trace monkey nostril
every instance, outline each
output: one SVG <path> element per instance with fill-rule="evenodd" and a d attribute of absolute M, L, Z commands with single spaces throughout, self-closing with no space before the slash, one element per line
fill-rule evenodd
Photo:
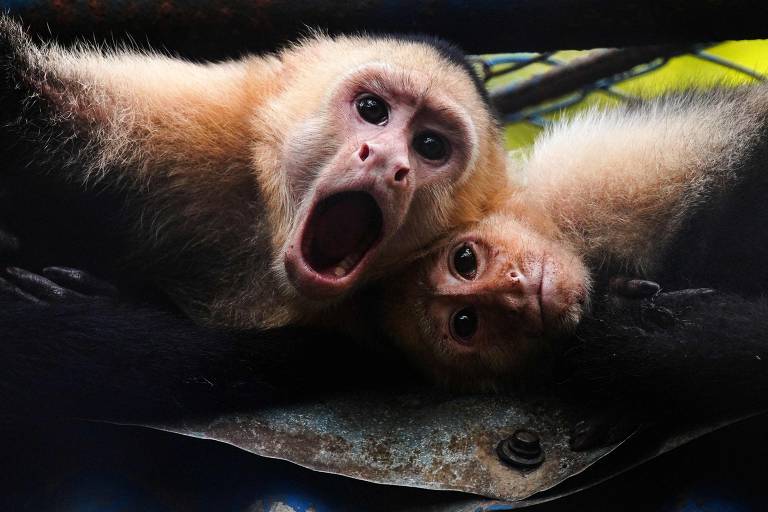
<path fill-rule="evenodd" d="M 365 161 L 369 156 L 370 154 L 370 150 L 369 146 L 365 143 L 363 143 L 359 151 L 358 155 L 361 161 Z"/>
<path fill-rule="evenodd" d="M 395 174 L 394 178 L 395 182 L 400 182 L 404 180 L 408 174 L 409 173 L 409 169 L 405 168 L 400 168 Z"/>

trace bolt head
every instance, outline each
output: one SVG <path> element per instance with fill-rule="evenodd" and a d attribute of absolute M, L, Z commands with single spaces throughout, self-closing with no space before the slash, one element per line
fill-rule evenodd
<path fill-rule="evenodd" d="M 536 433 L 525 429 L 516 430 L 511 437 L 514 449 L 526 451 L 532 451 L 530 450 L 540 451 L 540 439 Z"/>
<path fill-rule="evenodd" d="M 506 463 L 520 469 L 531 469 L 540 465 L 544 459 L 544 455 L 540 443 L 539 435 L 532 431 L 524 429 L 519 429 L 509 437 L 501 441 L 497 446 L 497 453 L 501 460 Z"/>

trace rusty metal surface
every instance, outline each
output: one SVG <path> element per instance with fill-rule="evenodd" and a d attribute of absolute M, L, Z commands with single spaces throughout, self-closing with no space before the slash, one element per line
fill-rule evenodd
<path fill-rule="evenodd" d="M 453 397 L 431 393 L 414 393 L 397 396 L 379 395 L 342 396 L 315 403 L 296 405 L 173 425 L 143 425 L 183 435 L 223 442 L 258 455 L 288 460 L 307 468 L 379 483 L 430 489 L 464 491 L 475 495 L 456 495 L 442 503 L 417 509 L 421 512 L 469 512 L 522 509 L 568 496 L 597 485 L 651 459 L 709 433 L 764 412 L 751 411 L 684 422 L 663 423 L 647 428 L 614 446 L 580 453 L 572 452 L 567 443 L 572 416 L 561 403 L 553 399 L 525 401 L 499 396 Z M 497 443 L 519 428 L 529 428 L 539 433 L 546 458 L 541 467 L 523 473 L 501 463 L 495 453 Z M 397 508 L 402 512 L 410 512 L 409 508 Z"/>
<path fill-rule="evenodd" d="M 582 453 L 572 452 L 568 446 L 568 430 L 572 423 L 560 404 L 552 400 L 523 401 L 501 396 L 452 397 L 430 393 L 414 394 L 398 396 L 344 396 L 315 403 L 276 408 L 184 424 L 154 426 L 171 432 L 224 442 L 262 456 L 285 459 L 314 470 L 334 473 L 374 482 L 431 489 L 463 491 L 501 500 L 520 500 L 551 487 L 586 468 L 613 448 L 608 448 Z M 503 464 L 496 455 L 496 444 L 519 428 L 527 428 L 538 432 L 545 455 L 544 464 L 533 470 L 522 472 Z"/>
<path fill-rule="evenodd" d="M 522 509 L 563 498 L 599 485 L 644 463 L 701 437 L 728 426 L 765 414 L 766 410 L 753 410 L 686 422 L 659 424 L 637 433 L 623 443 L 621 447 L 608 454 L 582 472 L 569 478 L 552 488 L 536 494 L 524 500 L 515 502 L 506 502 L 495 500 L 487 500 L 469 497 L 444 504 L 438 504 L 427 508 L 419 507 L 418 512 L 496 512 Z M 417 512 L 413 509 L 400 512 Z"/>

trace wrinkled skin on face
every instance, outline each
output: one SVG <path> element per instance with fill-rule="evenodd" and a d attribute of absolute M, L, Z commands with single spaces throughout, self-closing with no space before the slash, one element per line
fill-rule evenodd
<path fill-rule="evenodd" d="M 437 200 L 459 180 L 471 161 L 478 136 L 470 112 L 452 97 L 433 86 L 432 81 L 413 71 L 405 72 L 378 65 L 367 65 L 346 77 L 330 96 L 322 124 L 308 123 L 296 139 L 302 143 L 286 145 L 285 161 L 290 163 L 288 174 L 317 176 L 311 189 L 295 191 L 307 197 L 298 216 L 301 220 L 288 240 L 285 261 L 287 274 L 292 283 L 307 296 L 319 298 L 336 296 L 352 286 L 373 263 L 387 263 L 413 251 L 429 234 L 419 232 L 421 223 L 429 230 L 435 229 L 420 218 L 413 224 L 414 213 L 438 212 Z M 320 158 L 323 147 L 333 153 L 326 159 Z M 389 244 L 393 236 L 398 236 L 398 244 Z M 307 141 L 317 141 L 317 150 Z M 325 164 L 318 170 L 318 161 Z"/>
<path fill-rule="evenodd" d="M 440 383 L 459 388 L 494 388 L 507 383 L 514 385 L 545 369 L 530 361 L 547 350 L 551 341 L 567 333 L 576 326 L 586 305 L 590 287 L 589 274 L 581 259 L 567 244 L 558 240 L 548 227 L 525 224 L 511 216 L 496 214 L 458 233 L 430 255 L 421 261 L 388 292 L 384 314 L 388 329 L 415 362 Z"/>

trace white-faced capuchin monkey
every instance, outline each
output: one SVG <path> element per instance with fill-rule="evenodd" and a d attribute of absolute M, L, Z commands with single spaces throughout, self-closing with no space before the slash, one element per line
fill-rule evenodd
<path fill-rule="evenodd" d="M 500 132 L 482 87 L 462 53 L 440 40 L 388 36 L 308 37 L 275 54 L 202 65 L 159 54 L 127 50 L 109 51 L 86 45 L 67 50 L 54 44 L 36 45 L 10 17 L 0 14 L 0 102 L 4 166 L 2 179 L 8 181 L 8 199 L 19 208 L 38 194 L 41 182 L 98 196 L 116 194 L 116 202 L 91 209 L 79 218 L 102 224 L 104 236 L 94 235 L 92 255 L 103 250 L 98 244 L 119 233 L 121 263 L 127 262 L 135 278 L 149 279 L 190 316 L 205 323 L 240 328 L 265 328 L 310 321 L 321 309 L 384 271 L 401 265 L 448 228 L 481 218 L 503 185 L 505 157 Z M 24 217 L 17 211 L 10 211 L 9 225 Z M 10 226 L 11 231 L 24 235 L 24 227 Z M 69 212 L 56 211 L 50 223 Z M 49 220 L 35 217 L 38 226 Z"/>
<path fill-rule="evenodd" d="M 734 390 L 721 384 L 730 373 L 720 366 L 731 366 L 733 384 L 752 377 L 768 390 L 765 366 L 747 374 L 745 367 L 759 365 L 768 346 L 762 301 L 744 304 L 768 290 L 768 211 L 764 203 L 768 188 L 768 87 L 761 85 L 680 93 L 604 111 L 591 110 L 554 125 L 541 136 L 522 165 L 523 190 L 510 192 L 505 203 L 485 219 L 460 230 L 386 291 L 381 314 L 386 316 L 387 330 L 414 360 L 438 381 L 465 388 L 505 386 L 536 366 L 529 356 L 551 346 L 551 341 L 572 333 L 588 309 L 593 289 L 605 289 L 610 276 L 621 275 L 653 280 L 670 290 L 707 287 L 738 295 L 725 310 L 732 316 L 720 317 L 716 311 L 729 301 L 718 292 L 713 299 L 674 302 L 684 322 L 658 338 L 684 340 L 684 345 L 664 344 L 652 346 L 654 335 L 638 329 L 631 317 L 618 316 L 612 334 L 601 340 L 592 322 L 589 335 L 607 351 L 589 355 L 590 364 L 601 364 L 603 376 L 611 371 L 611 357 L 626 364 L 616 366 L 617 375 L 636 375 L 635 389 L 675 389 L 687 382 L 689 391 L 695 392 L 696 372 L 715 374 L 708 389 Z M 654 371 L 654 358 L 663 360 L 668 355 L 667 373 Z M 685 361 L 678 371 L 670 368 L 671 360 Z M 728 354 L 717 341 L 730 341 Z M 757 355 L 741 362 L 745 354 Z"/>
<path fill-rule="evenodd" d="M 766 118 L 768 90 L 763 86 L 674 95 L 605 112 L 591 111 L 572 121 L 556 125 L 540 139 L 524 166 L 527 183 L 522 191 L 510 190 L 496 212 L 455 234 L 411 270 L 362 296 L 350 316 L 360 313 L 369 321 L 368 333 L 354 329 L 366 322 L 350 322 L 353 334 L 390 336 L 435 380 L 462 388 L 503 387 L 539 371 L 539 359 L 530 358 L 558 338 L 577 339 L 573 389 L 593 397 L 596 385 L 618 393 L 632 404 L 714 410 L 738 401 L 755 404 L 757 396 L 768 396 L 768 375 L 763 366 L 768 359 L 768 305 L 759 297 L 768 287 L 768 242 L 764 198 L 768 191 Z M 40 414 L 38 403 L 54 403 L 42 413 L 77 411 L 83 414 L 132 417 L 258 405 L 291 393 L 291 387 L 379 384 L 388 387 L 407 382 L 397 356 L 389 366 L 381 355 L 337 336 L 321 337 L 315 332 L 224 333 L 209 331 L 165 312 L 97 298 L 104 289 L 81 272 L 52 268 L 38 275 L 13 268 L 0 278 L 0 330 L 8 335 L 0 348 L 5 370 L 0 373 L 0 388 L 15 399 L 10 409 Z M 601 290 L 615 274 L 656 279 L 668 289 L 710 286 L 723 291 L 694 290 L 661 294 L 648 282 L 628 280 L 623 294 L 642 297 L 622 308 L 601 304 Z M 581 430 L 574 438 L 574 446 L 586 447 L 595 436 Z"/>

